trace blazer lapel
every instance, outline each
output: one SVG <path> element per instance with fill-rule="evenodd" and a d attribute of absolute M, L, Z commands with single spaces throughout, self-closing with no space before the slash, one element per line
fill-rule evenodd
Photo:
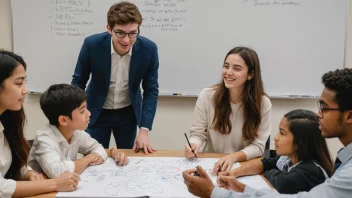
<path fill-rule="evenodd" d="M 103 56 L 101 60 L 101 70 L 103 71 L 105 78 L 103 79 L 107 80 L 105 82 L 105 88 L 109 88 L 110 84 L 111 72 L 111 37 L 109 33 L 105 33 L 108 34 L 103 38 L 102 47 L 102 56 Z"/>
<path fill-rule="evenodd" d="M 134 79 L 136 73 L 138 69 L 138 65 L 140 65 L 140 63 L 139 63 L 141 59 L 140 54 L 140 41 L 138 37 L 137 38 L 137 39 L 133 46 L 132 50 L 132 54 L 130 64 L 129 77 L 130 81 L 129 79 L 130 83 L 132 79 Z"/>

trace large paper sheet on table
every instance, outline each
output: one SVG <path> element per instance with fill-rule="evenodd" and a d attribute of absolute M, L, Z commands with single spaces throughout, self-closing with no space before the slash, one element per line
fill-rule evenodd
<path fill-rule="evenodd" d="M 185 184 L 184 183 L 182 175 L 183 170 L 194 168 L 197 166 L 204 168 L 209 176 L 218 158 L 200 158 L 193 160 L 189 160 L 183 157 L 129 157 L 129 164 L 123 167 L 116 166 L 115 162 L 110 158 L 103 164 L 95 166 L 89 166 L 81 175 L 81 180 L 75 192 L 62 192 L 57 194 L 57 197 L 133 197 L 144 196 L 167 197 L 195 197 L 189 193 Z M 245 177 L 238 179 L 242 182 L 255 188 L 269 188 L 265 181 L 258 175 L 256 176 Z M 212 181 L 216 184 L 216 176 L 211 176 Z M 235 163 L 233 168 L 240 167 L 239 163 Z"/>

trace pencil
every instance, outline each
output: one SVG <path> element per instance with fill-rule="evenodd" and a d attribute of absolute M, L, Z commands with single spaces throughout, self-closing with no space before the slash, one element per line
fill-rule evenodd
<path fill-rule="evenodd" d="M 190 148 L 191 148 L 191 150 L 195 157 L 197 158 L 197 156 L 194 151 L 194 150 L 191 145 L 187 136 L 185 132 L 184 134 L 185 136 Z"/>

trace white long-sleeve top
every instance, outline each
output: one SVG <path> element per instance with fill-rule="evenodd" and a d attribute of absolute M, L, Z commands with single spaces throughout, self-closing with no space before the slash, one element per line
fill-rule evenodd
<path fill-rule="evenodd" d="M 217 131 L 215 131 L 211 128 L 213 121 L 215 109 L 213 103 L 213 97 L 215 93 L 215 88 L 205 88 L 199 95 L 194 111 L 194 118 L 193 123 L 190 129 L 190 142 L 197 144 L 200 151 L 205 152 L 230 153 L 242 151 L 246 154 L 248 160 L 262 155 L 264 151 L 266 142 L 271 132 L 271 109 L 272 105 L 269 97 L 263 96 L 262 100 L 262 119 L 258 129 L 258 137 L 253 141 L 246 141 L 242 136 L 242 127 L 244 122 L 243 107 L 241 104 L 235 104 L 231 103 L 232 113 L 230 117 L 232 125 L 232 129 L 230 133 L 226 135 L 224 135 Z"/>
<path fill-rule="evenodd" d="M 4 128 L 1 122 L 0 123 L 0 197 L 3 198 L 11 198 L 16 188 L 16 182 L 15 180 L 7 179 L 4 178 L 11 165 L 12 161 L 12 154 L 7 140 L 5 137 L 3 132 Z M 30 167 L 26 166 L 21 168 L 21 174 L 22 180 L 26 174 L 29 170 L 33 170 Z"/>
<path fill-rule="evenodd" d="M 91 153 L 96 153 L 100 155 L 105 161 L 107 158 L 107 154 L 103 146 L 96 141 L 95 139 L 91 138 L 89 134 L 84 131 L 76 130 L 68 143 L 57 127 L 53 125 L 47 124 L 45 127 L 37 131 L 29 156 L 29 165 L 36 171 L 42 173 L 44 172 L 49 178 L 55 178 L 59 177 L 62 173 L 67 172 L 74 172 L 75 168 L 75 164 L 74 162 L 77 158 L 77 154 L 80 153 L 84 155 Z"/>

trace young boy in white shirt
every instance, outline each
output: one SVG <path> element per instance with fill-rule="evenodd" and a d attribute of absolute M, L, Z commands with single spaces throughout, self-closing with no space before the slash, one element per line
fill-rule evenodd
<path fill-rule="evenodd" d="M 36 172 L 44 173 L 50 178 L 55 178 L 65 172 L 74 172 L 78 174 L 82 173 L 87 166 L 101 164 L 109 157 L 113 157 L 119 166 L 127 165 L 128 159 L 124 153 L 114 149 L 106 149 L 88 134 L 84 131 L 87 127 L 89 123 L 90 112 L 87 110 L 86 95 L 85 91 L 78 87 L 66 84 L 57 84 L 49 87 L 40 98 L 40 106 L 50 123 L 43 128 L 38 130 L 29 155 L 28 163 Z M 86 155 L 77 160 L 77 152 Z"/>

